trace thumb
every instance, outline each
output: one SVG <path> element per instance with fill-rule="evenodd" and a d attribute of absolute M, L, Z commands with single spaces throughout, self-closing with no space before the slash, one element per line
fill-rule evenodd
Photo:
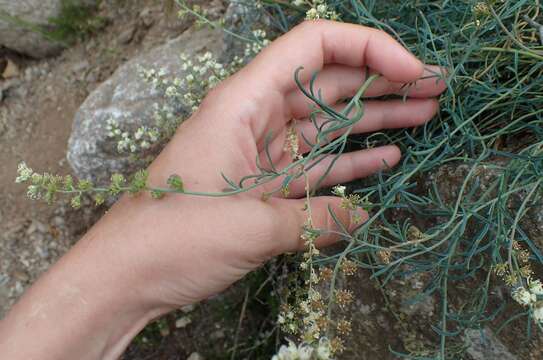
<path fill-rule="evenodd" d="M 278 253 L 302 251 L 306 248 L 305 241 L 301 238 L 305 226 L 311 224 L 312 228 L 319 231 L 320 235 L 316 240 L 316 247 L 325 247 L 333 244 L 338 241 L 345 232 L 349 233 L 368 219 L 368 214 L 364 211 L 360 209 L 352 210 L 347 210 L 341 206 L 343 200 L 339 197 L 327 196 L 311 198 L 308 207 L 306 199 L 284 199 L 279 202 L 278 206 L 282 219 L 282 226 L 278 229 L 279 233 L 276 238 L 280 244 L 278 249 Z M 310 217 L 311 222 L 307 221 Z"/>

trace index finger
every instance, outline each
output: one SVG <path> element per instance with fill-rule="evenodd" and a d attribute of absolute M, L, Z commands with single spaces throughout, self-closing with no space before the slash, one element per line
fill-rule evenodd
<path fill-rule="evenodd" d="M 307 82 L 314 73 L 323 69 L 324 65 L 333 63 L 356 67 L 367 66 L 391 81 L 407 83 L 415 81 L 421 77 L 424 69 L 423 63 L 385 32 L 363 26 L 324 20 L 317 21 L 306 21 L 275 41 L 258 56 L 249 66 L 247 70 L 256 73 L 250 78 L 263 80 L 262 74 L 266 74 L 266 80 L 271 81 L 270 86 L 284 93 L 293 90 L 296 86 L 293 80 L 293 75 L 296 69 L 303 66 L 305 70 L 299 74 L 302 83 Z"/>

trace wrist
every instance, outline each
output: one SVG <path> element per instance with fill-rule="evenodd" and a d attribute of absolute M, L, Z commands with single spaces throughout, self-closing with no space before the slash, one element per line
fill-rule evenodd
<path fill-rule="evenodd" d="M 141 282 L 134 270 L 116 251 L 115 238 L 103 239 L 104 233 L 110 231 L 99 224 L 26 293 L 0 324 L 0 358 L 27 359 L 33 358 L 46 359 L 115 359 L 119 357 L 131 340 L 148 322 L 170 310 L 151 303 L 141 294 L 142 290 Z"/>

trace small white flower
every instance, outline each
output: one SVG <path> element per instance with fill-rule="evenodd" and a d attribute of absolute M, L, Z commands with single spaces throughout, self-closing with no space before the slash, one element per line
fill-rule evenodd
<path fill-rule="evenodd" d="M 313 348 L 309 346 L 300 346 L 298 350 L 298 358 L 301 360 L 310 360 L 312 356 L 313 352 Z"/>
<path fill-rule="evenodd" d="M 134 137 L 136 140 L 140 140 L 143 136 L 145 132 L 145 128 L 143 127 L 142 127 L 138 128 L 138 129 L 134 135 Z"/>
<path fill-rule="evenodd" d="M 306 13 L 306 19 L 311 20 L 318 19 L 319 17 L 319 15 L 317 9 L 313 8 L 310 8 Z"/>
<path fill-rule="evenodd" d="M 528 290 L 522 287 L 520 287 L 514 290 L 512 295 L 513 299 L 523 306 L 527 306 L 537 301 L 537 298 L 535 294 L 533 294 Z"/>
<path fill-rule="evenodd" d="M 27 190 L 27 195 L 30 199 L 34 200 L 38 200 L 40 197 L 39 186 L 35 185 L 30 185 Z"/>
<path fill-rule="evenodd" d="M 537 296 L 538 295 L 543 295 L 543 285 L 540 280 L 536 279 L 537 280 L 529 280 L 529 287 L 531 292 Z"/>
<path fill-rule="evenodd" d="M 151 145 L 150 144 L 148 141 L 142 141 L 140 145 L 141 148 L 144 149 L 149 149 Z"/>
<path fill-rule="evenodd" d="M 316 350 L 316 355 L 318 360 L 330 360 L 331 358 L 331 354 L 330 343 L 327 338 L 322 338 L 319 342 L 319 344 Z"/>
<path fill-rule="evenodd" d="M 541 323 L 543 322 L 543 306 L 539 306 L 533 310 L 533 316 L 535 321 Z"/>
<path fill-rule="evenodd" d="M 333 188 L 332 193 L 337 196 L 344 197 L 345 195 L 346 187 L 341 185 L 338 185 Z"/>
<path fill-rule="evenodd" d="M 151 141 L 152 142 L 156 142 L 158 139 L 159 134 L 158 133 L 156 130 L 153 130 L 149 132 L 148 135 Z"/>
<path fill-rule="evenodd" d="M 320 14 L 324 14 L 328 10 L 327 5 L 323 4 L 317 6 L 317 10 Z"/>
<path fill-rule="evenodd" d="M 177 88 L 174 86 L 170 86 L 166 89 L 165 94 L 166 96 L 172 98 L 172 97 L 176 97 L 178 95 Z"/>
<path fill-rule="evenodd" d="M 289 311 L 286 315 L 288 319 L 292 320 L 293 318 L 294 320 L 294 313 L 291 311 Z"/>
<path fill-rule="evenodd" d="M 30 179 L 34 172 L 31 168 L 29 168 L 25 162 L 21 162 L 18 166 L 17 173 L 18 175 L 15 181 L 16 183 L 20 183 L 25 182 Z"/>

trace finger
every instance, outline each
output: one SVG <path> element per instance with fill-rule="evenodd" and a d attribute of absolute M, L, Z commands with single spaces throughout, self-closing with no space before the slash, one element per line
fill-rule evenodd
<path fill-rule="evenodd" d="M 401 157 L 401 152 L 397 146 L 390 145 L 372 149 L 362 150 L 343 154 L 336 158 L 335 156 L 329 156 L 316 165 L 307 172 L 309 186 L 312 189 L 319 184 L 319 186 L 325 187 L 347 182 L 369 176 L 379 171 L 395 166 L 399 161 Z M 289 187 L 289 197 L 296 198 L 306 195 L 306 179 L 300 178 L 291 183 Z M 327 172 L 332 164 L 331 171 L 326 175 Z M 320 181 L 323 176 L 325 176 L 321 183 Z"/>
<path fill-rule="evenodd" d="M 356 134 L 388 129 L 419 126 L 432 119 L 439 109 L 439 105 L 436 99 L 408 99 L 405 101 L 399 100 L 377 101 L 364 101 L 364 115 L 360 121 L 354 125 L 351 133 Z M 310 151 L 311 147 L 304 139 L 304 138 L 313 143 L 316 141 L 318 131 L 314 124 L 306 119 L 298 121 L 294 124 L 298 138 L 299 152 L 302 154 Z M 282 132 L 269 143 L 268 147 L 268 151 L 272 156 L 274 164 L 279 163 L 283 156 L 290 156 L 284 152 L 286 137 L 286 127 Z M 264 145 L 262 145 L 260 158 L 262 164 L 270 165 L 265 152 Z M 345 129 L 329 134 L 328 140 L 332 140 L 344 133 Z M 327 120 L 322 117 L 317 117 L 316 122 L 318 127 Z M 344 107 L 344 103 L 333 107 L 336 111 L 340 111 Z"/>
<path fill-rule="evenodd" d="M 247 77 L 262 87 L 262 81 L 267 81 L 270 88 L 285 94 L 297 87 L 293 80 L 293 74 L 299 67 L 303 66 L 305 70 L 300 73 L 300 79 L 303 83 L 308 82 L 314 72 L 322 70 L 325 64 L 340 64 L 352 67 L 360 67 L 367 66 L 391 81 L 405 83 L 411 82 L 420 78 L 423 73 L 423 64 L 407 50 L 390 36 L 384 32 L 363 26 L 322 20 L 305 22 L 295 28 L 275 41 L 250 63 L 246 71 L 254 76 Z M 266 74 L 265 79 L 261 74 Z"/>
<path fill-rule="evenodd" d="M 318 229 L 321 234 L 315 241 L 316 246 L 320 248 L 331 245 L 341 239 L 341 234 L 349 233 L 362 223 L 368 219 L 368 214 L 362 210 L 349 211 L 341 208 L 341 199 L 337 197 L 315 197 L 310 200 L 311 218 L 311 222 L 314 229 Z M 274 256 L 287 252 L 304 251 L 307 247 L 305 240 L 302 239 L 303 229 L 307 224 L 309 213 L 306 206 L 307 203 L 305 199 L 273 199 L 275 202 L 275 207 L 281 220 L 282 226 L 276 227 L 277 233 L 274 237 L 277 241 Z M 334 217 L 339 221 L 337 223 Z"/>
<path fill-rule="evenodd" d="M 327 104 L 334 104 L 342 99 L 354 96 L 366 79 L 366 70 L 364 69 L 338 65 L 327 65 L 318 75 L 314 84 L 313 88 L 316 94 L 320 92 L 323 102 Z M 427 65 L 422 78 L 411 84 L 393 82 L 383 77 L 381 77 L 374 81 L 366 93 L 364 97 L 374 97 L 393 94 L 415 98 L 424 98 L 435 97 L 442 93 L 446 87 L 446 83 L 436 75 L 441 71 L 440 67 Z M 286 97 L 287 104 L 291 112 L 291 118 L 298 118 L 308 117 L 314 107 L 314 102 L 308 98 L 298 89 L 294 89 Z M 309 83 L 306 83 L 304 88 L 309 89 Z"/>
<path fill-rule="evenodd" d="M 353 127 L 351 134 L 358 134 L 365 133 L 387 129 L 392 129 L 414 127 L 421 125 L 432 119 L 439 109 L 439 102 L 435 99 L 409 99 L 405 101 L 399 100 L 375 101 L 365 101 L 364 116 Z M 303 153 L 310 151 L 310 145 L 302 139 L 304 138 L 315 143 L 318 131 L 313 122 L 309 121 L 300 121 L 295 124 L 300 141 L 299 142 L 300 152 Z M 344 133 L 346 128 L 330 134 L 328 138 L 330 141 L 338 137 Z M 318 117 L 315 121 L 318 127 L 327 120 L 322 117 Z M 336 106 L 336 110 L 340 110 L 343 106 Z M 325 126 L 322 130 L 327 130 Z"/>

